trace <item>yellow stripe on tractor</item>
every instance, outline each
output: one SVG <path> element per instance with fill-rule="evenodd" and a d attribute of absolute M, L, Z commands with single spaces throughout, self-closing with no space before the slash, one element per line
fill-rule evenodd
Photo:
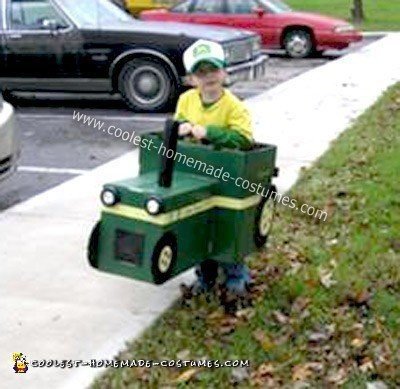
<path fill-rule="evenodd" d="M 242 199 L 220 196 L 213 196 L 190 205 L 162 214 L 154 216 L 150 215 L 146 210 L 140 208 L 122 204 L 118 204 L 112 207 L 104 207 L 102 212 L 132 219 L 139 220 L 145 222 L 161 226 L 165 226 L 190 217 L 213 208 L 229 209 L 238 211 L 247 209 L 256 205 L 260 202 L 261 196 L 255 195 Z"/>

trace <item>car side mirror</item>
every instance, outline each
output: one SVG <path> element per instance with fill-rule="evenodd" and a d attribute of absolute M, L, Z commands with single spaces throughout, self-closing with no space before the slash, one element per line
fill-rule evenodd
<path fill-rule="evenodd" d="M 41 24 L 42 28 L 48 30 L 53 31 L 57 31 L 57 30 L 59 27 L 59 25 L 55 19 L 49 19 L 45 18 L 41 20 Z"/>
<path fill-rule="evenodd" d="M 261 18 L 262 17 L 263 17 L 265 13 L 265 9 L 261 7 L 255 7 L 253 10 L 253 11 L 257 16 Z"/>

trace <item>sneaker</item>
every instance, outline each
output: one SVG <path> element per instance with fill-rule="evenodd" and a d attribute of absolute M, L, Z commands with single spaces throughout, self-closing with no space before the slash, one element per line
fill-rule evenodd
<path fill-rule="evenodd" d="M 197 295 L 202 293 L 206 293 L 212 290 L 215 286 L 218 275 L 218 263 L 213 260 L 205 260 L 196 268 L 195 273 L 197 278 L 192 287 L 192 294 Z"/>
<path fill-rule="evenodd" d="M 247 266 L 243 264 L 235 263 L 233 264 L 227 264 L 224 266 L 225 272 L 225 282 L 224 284 L 227 292 L 234 295 L 238 296 L 242 296 L 246 295 L 249 289 L 251 282 L 251 277 L 250 272 Z"/>

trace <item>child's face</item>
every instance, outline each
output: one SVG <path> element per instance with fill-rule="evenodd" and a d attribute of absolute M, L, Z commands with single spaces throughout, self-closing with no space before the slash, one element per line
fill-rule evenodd
<path fill-rule="evenodd" d="M 201 63 L 195 73 L 193 73 L 193 80 L 196 86 L 204 93 L 214 93 L 219 91 L 223 87 L 223 83 L 226 75 L 225 70 L 217 68 L 211 64 L 207 63 Z"/>

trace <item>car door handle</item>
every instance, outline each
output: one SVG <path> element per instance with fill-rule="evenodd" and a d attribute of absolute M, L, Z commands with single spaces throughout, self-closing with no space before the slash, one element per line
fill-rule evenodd
<path fill-rule="evenodd" d="M 13 33 L 9 35 L 9 38 L 13 40 L 21 39 L 22 37 L 22 35 L 17 33 Z"/>

